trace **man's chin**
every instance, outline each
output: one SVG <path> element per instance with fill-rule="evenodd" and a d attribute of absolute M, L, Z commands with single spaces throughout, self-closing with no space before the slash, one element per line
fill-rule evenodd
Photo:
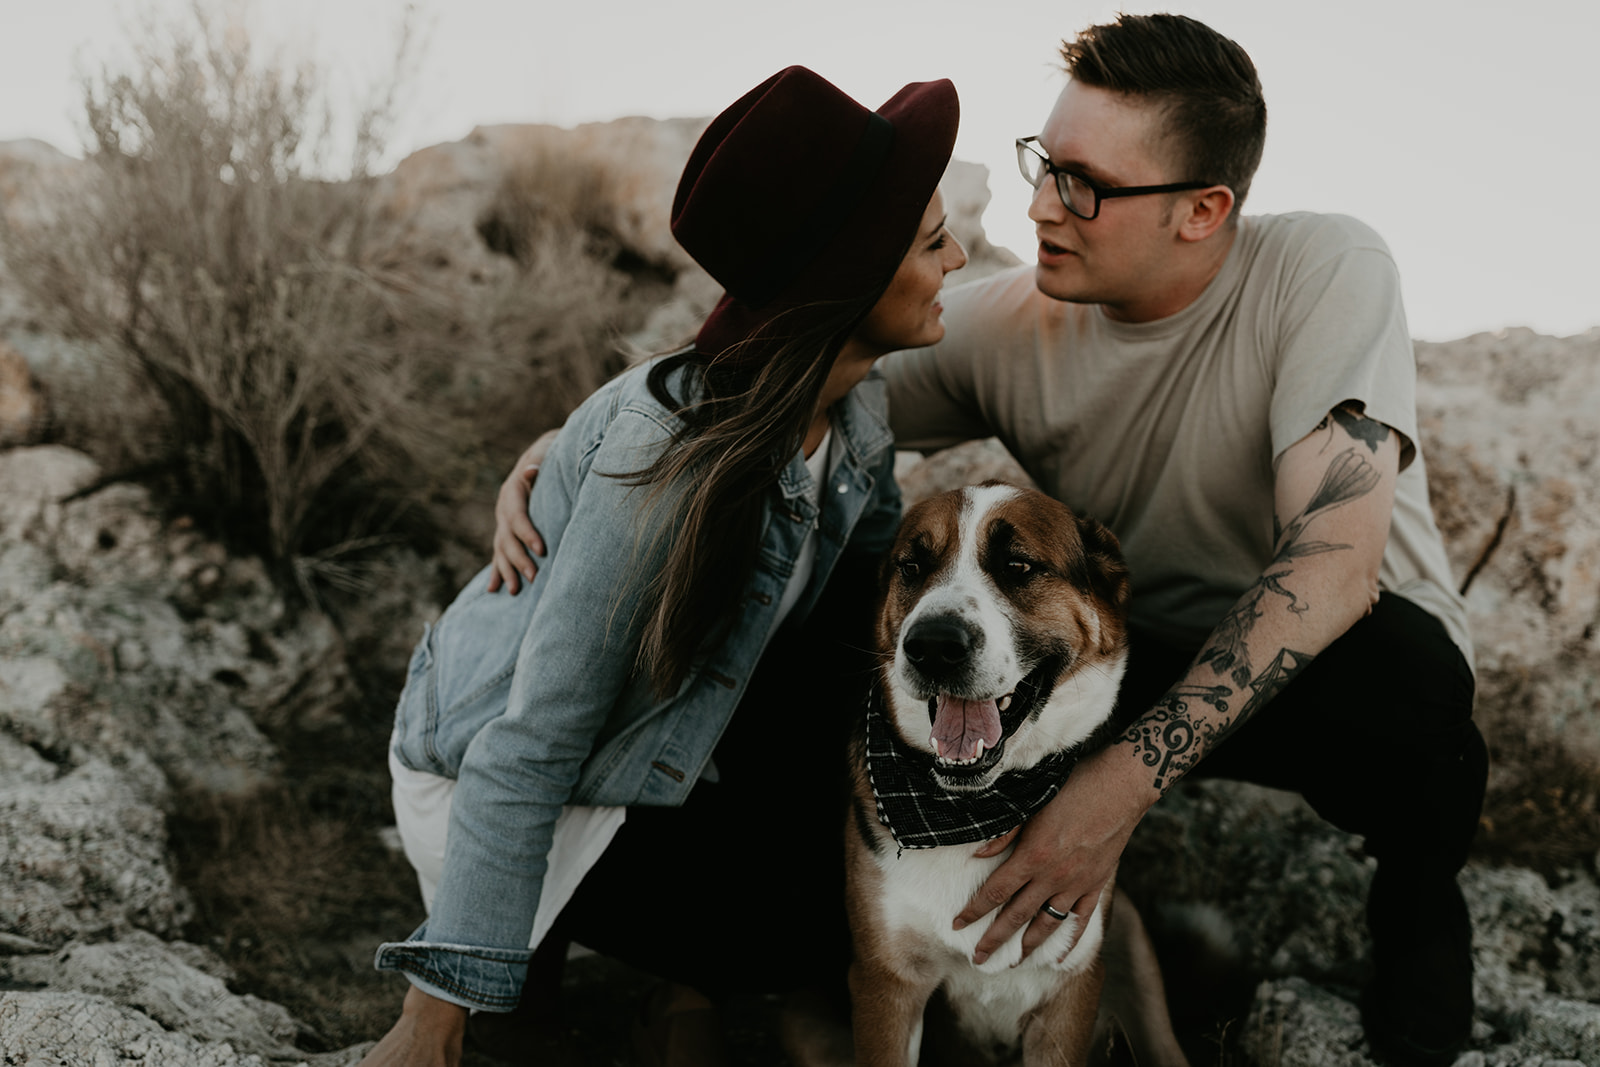
<path fill-rule="evenodd" d="M 1080 279 L 1070 277 L 1062 267 L 1037 264 L 1035 272 L 1035 286 L 1043 295 L 1059 301 L 1078 303 L 1097 303 Z"/>

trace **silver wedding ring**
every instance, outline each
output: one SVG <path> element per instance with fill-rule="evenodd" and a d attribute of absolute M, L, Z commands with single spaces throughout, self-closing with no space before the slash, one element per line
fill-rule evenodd
<path fill-rule="evenodd" d="M 1059 911 L 1052 907 L 1048 901 L 1042 905 L 1041 910 L 1042 911 L 1058 921 L 1064 921 L 1068 919 L 1070 913 Z"/>

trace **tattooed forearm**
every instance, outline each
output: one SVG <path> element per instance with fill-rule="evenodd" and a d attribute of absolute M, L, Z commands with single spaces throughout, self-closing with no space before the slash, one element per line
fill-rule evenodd
<path fill-rule="evenodd" d="M 1250 695 L 1236 711 L 1231 700 L 1236 691 L 1226 686 L 1179 685 L 1170 690 L 1155 707 L 1127 730 L 1121 740 L 1133 745 L 1144 765 L 1154 770 L 1153 788 L 1162 793 L 1197 764 L 1204 754 L 1234 731 L 1289 684 L 1312 659 L 1311 655 L 1283 648 L 1261 674 L 1239 685 L 1239 690 L 1250 689 Z M 1203 718 L 1190 714 L 1198 702 L 1211 709 Z"/>
<path fill-rule="evenodd" d="M 1228 732 L 1249 718 L 1261 707 L 1268 703 L 1291 682 L 1313 660 L 1314 656 L 1283 647 L 1264 671 L 1249 683 L 1252 693 L 1241 710 L 1237 719 L 1223 730 Z"/>
<path fill-rule="evenodd" d="M 1198 700 L 1210 705 L 1219 714 L 1226 714 L 1232 690 L 1225 686 L 1209 687 L 1179 685 L 1170 690 L 1154 708 L 1129 728 L 1121 740 L 1133 745 L 1144 765 L 1155 770 L 1154 788 L 1164 793 L 1170 784 L 1189 771 L 1208 747 L 1216 728 L 1210 721 L 1196 721 L 1190 714 L 1190 702 Z"/>
<path fill-rule="evenodd" d="M 1217 625 L 1198 662 L 1209 665 L 1218 675 L 1231 674 L 1236 687 L 1243 688 L 1254 675 L 1248 652 L 1248 640 L 1257 620 L 1264 616 L 1262 604 L 1269 593 L 1285 599 L 1288 611 L 1303 616 L 1311 607 L 1285 583 L 1293 572 L 1292 566 L 1282 566 L 1300 558 L 1353 548 L 1347 543 L 1307 539 L 1306 529 L 1318 516 L 1370 493 L 1381 481 L 1376 468 L 1353 447 L 1334 456 L 1307 505 L 1282 528 L 1275 517 L 1277 544 L 1272 566 L 1248 589 Z"/>
<path fill-rule="evenodd" d="M 1248 638 L 1256 622 L 1263 614 L 1259 606 L 1267 591 L 1262 581 L 1258 581 L 1220 621 L 1198 659 L 1198 663 L 1209 665 L 1216 674 L 1232 676 L 1236 687 L 1242 688 L 1248 681 L 1251 675 L 1248 647 Z"/>
<path fill-rule="evenodd" d="M 1231 675 L 1236 688 L 1243 689 L 1251 680 L 1252 668 L 1248 652 L 1248 639 L 1255 624 L 1264 614 L 1260 606 L 1270 592 L 1287 600 L 1285 606 L 1292 614 L 1301 615 L 1308 611 L 1310 606 L 1284 585 L 1283 580 L 1293 572 L 1289 568 L 1265 573 L 1240 599 L 1219 623 L 1196 662 L 1210 666 L 1215 673 Z M 1326 550 L 1351 547 L 1347 545 L 1335 545 Z"/>
<path fill-rule="evenodd" d="M 1271 649 L 1291 633 L 1306 633 L 1299 621 L 1292 630 L 1270 631 L 1271 636 L 1257 636 L 1257 625 L 1278 605 L 1288 612 L 1274 618 L 1302 620 L 1314 606 L 1302 593 L 1306 583 L 1295 582 L 1300 559 L 1354 549 L 1350 542 L 1314 539 L 1313 526 L 1321 516 L 1374 493 L 1384 478 L 1362 447 L 1375 453 L 1391 432 L 1388 427 L 1348 410 L 1335 409 L 1322 424 L 1335 440 L 1334 425 L 1348 434 L 1347 446 L 1331 456 L 1304 506 L 1286 522 L 1274 515 L 1274 554 L 1269 564 L 1216 625 L 1184 683 L 1170 690 L 1156 706 L 1123 734 L 1122 741 L 1134 747 L 1143 765 L 1154 771 L 1154 787 L 1162 793 L 1197 764 L 1204 754 L 1275 697 L 1314 657 L 1286 646 Z M 1206 686 L 1198 669 L 1206 666 L 1221 684 Z M 1256 657 L 1271 657 L 1264 668 L 1251 658 L 1254 639 Z"/>
<path fill-rule="evenodd" d="M 1163 794 L 1205 755 L 1268 704 L 1312 662 L 1316 651 L 1338 637 L 1355 602 L 1347 595 L 1355 582 L 1375 582 L 1377 542 L 1387 526 L 1387 499 L 1397 460 L 1389 426 L 1365 417 L 1358 408 L 1347 406 L 1331 410 L 1306 443 L 1287 452 L 1276 489 L 1279 501 L 1304 502 L 1293 515 L 1274 509 L 1271 557 L 1256 579 L 1217 623 L 1184 679 L 1118 738 L 1154 776 L 1153 787 Z M 1313 556 L 1349 552 L 1343 560 L 1303 564 Z M 1337 518 L 1324 518 L 1349 505 Z"/>
<path fill-rule="evenodd" d="M 1282 529 L 1278 539 L 1275 562 L 1350 547 L 1346 544 L 1302 540 L 1306 527 L 1323 513 L 1364 496 L 1378 486 L 1381 476 L 1373 465 L 1353 447 L 1341 452 L 1330 462 L 1310 500 Z"/>

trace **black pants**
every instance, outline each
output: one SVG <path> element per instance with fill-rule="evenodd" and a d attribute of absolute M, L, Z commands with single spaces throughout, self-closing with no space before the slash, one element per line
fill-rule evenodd
<path fill-rule="evenodd" d="M 842 561 L 829 590 L 804 626 L 781 629 L 770 644 L 713 756 L 719 780 L 699 782 L 680 808 L 632 807 L 617 836 L 564 910 L 555 934 L 658 976 L 687 984 L 715 998 L 736 992 L 781 992 L 809 986 L 842 987 L 851 952 L 844 903 L 843 848 L 847 790 L 845 746 L 851 724 L 863 707 L 874 661 L 868 647 L 876 586 L 876 560 Z"/>

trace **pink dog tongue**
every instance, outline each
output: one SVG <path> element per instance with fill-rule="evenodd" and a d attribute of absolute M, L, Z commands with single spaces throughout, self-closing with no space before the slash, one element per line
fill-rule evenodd
<path fill-rule="evenodd" d="M 948 760 L 966 760 L 977 756 L 980 738 L 987 749 L 992 749 L 1000 741 L 1002 730 L 998 709 L 994 700 L 970 701 L 941 694 L 937 698 L 936 712 L 932 733 L 940 758 Z"/>

